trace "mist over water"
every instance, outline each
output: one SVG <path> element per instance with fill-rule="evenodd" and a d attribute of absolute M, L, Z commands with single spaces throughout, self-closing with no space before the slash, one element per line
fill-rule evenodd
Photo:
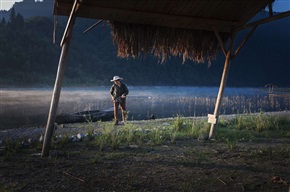
<path fill-rule="evenodd" d="M 127 109 L 129 113 L 128 120 L 135 120 L 148 119 L 152 114 L 157 118 L 174 117 L 178 115 L 185 116 L 207 116 L 208 113 L 213 113 L 217 94 L 218 92 L 218 87 L 129 87 L 129 94 L 127 97 Z M 0 102 L 0 129 L 2 130 L 23 127 L 42 127 L 46 125 L 47 117 L 49 110 L 53 88 L 23 88 L 19 89 L 13 88 L 6 89 L 1 89 Z M 267 90 L 258 88 L 225 88 L 223 101 L 221 107 L 220 114 L 252 113 L 261 111 L 278 111 L 290 109 L 290 97 L 272 97 L 268 95 Z M 68 114 L 82 111 L 91 110 L 104 109 L 113 106 L 109 92 L 110 87 L 90 87 L 88 88 L 63 88 L 62 90 L 57 114 Z"/>

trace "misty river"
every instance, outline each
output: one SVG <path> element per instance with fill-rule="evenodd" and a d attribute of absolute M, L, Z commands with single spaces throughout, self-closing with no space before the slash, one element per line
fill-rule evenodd
<path fill-rule="evenodd" d="M 132 87 L 128 86 L 130 92 L 127 98 L 127 102 L 128 120 L 137 120 L 148 119 L 152 114 L 157 118 L 176 117 L 177 115 L 184 116 L 207 116 L 208 113 L 213 113 L 216 99 L 218 91 L 218 87 L 168 87 L 164 86 L 144 87 Z M 0 94 L 0 130 L 24 127 L 44 127 L 46 124 L 53 88 L 2 88 Z M 219 114 L 236 114 L 251 113 L 263 111 L 281 111 L 290 109 L 290 97 L 274 97 L 268 94 L 268 90 L 264 88 L 225 88 L 223 100 Z M 62 88 L 58 110 L 57 114 L 66 114 L 89 110 L 104 109 L 113 106 L 109 92 L 110 87 L 87 87 L 83 88 Z"/>

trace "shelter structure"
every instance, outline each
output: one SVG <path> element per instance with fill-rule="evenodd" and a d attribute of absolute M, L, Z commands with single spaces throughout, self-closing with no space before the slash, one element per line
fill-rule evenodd
<path fill-rule="evenodd" d="M 184 60 L 188 59 L 197 62 L 211 62 L 217 53 L 222 52 L 225 56 L 224 70 L 222 74 L 221 81 L 214 112 L 208 115 L 208 122 L 211 123 L 211 129 L 209 134 L 209 138 L 213 138 L 215 126 L 218 122 L 219 112 L 224 90 L 226 84 L 229 67 L 231 62 L 258 26 L 265 23 L 290 16 L 290 11 L 278 14 L 273 14 L 272 6 L 275 0 L 164 0 L 54 0 L 54 16 L 68 16 L 67 24 L 60 45 L 62 47 L 56 79 L 50 106 L 42 152 L 42 156 L 48 156 L 61 90 L 70 42 L 76 17 L 81 17 L 99 20 L 94 26 L 101 21 L 107 21 L 111 27 L 113 39 L 118 44 L 118 56 L 123 57 L 138 57 L 142 54 L 153 54 L 163 61 L 173 56 L 182 56 Z M 266 7 L 269 9 L 269 16 L 262 20 L 250 22 L 252 18 Z M 248 33 L 240 44 L 236 47 L 234 42 L 237 33 L 248 28 Z"/>

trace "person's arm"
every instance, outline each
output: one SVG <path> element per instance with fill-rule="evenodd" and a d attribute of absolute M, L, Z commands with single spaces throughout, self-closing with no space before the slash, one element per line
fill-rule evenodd
<path fill-rule="evenodd" d="M 129 91 L 126 85 L 124 83 L 123 86 L 124 91 L 122 95 L 122 98 L 126 97 L 128 95 Z"/>
<path fill-rule="evenodd" d="M 114 99 L 114 94 L 113 96 L 114 90 L 114 85 L 113 85 L 110 90 L 110 94 L 113 101 Z"/>

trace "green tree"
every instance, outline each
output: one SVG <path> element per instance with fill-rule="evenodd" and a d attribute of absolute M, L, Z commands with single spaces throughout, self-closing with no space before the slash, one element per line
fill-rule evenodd
<path fill-rule="evenodd" d="M 0 27 L 5 27 L 6 25 L 6 20 L 3 16 L 1 22 Z"/>
<path fill-rule="evenodd" d="M 10 14 L 10 20 L 9 24 L 12 30 L 15 30 L 16 28 L 16 22 L 15 24 L 16 17 L 16 13 L 14 8 L 12 8 Z"/>
<path fill-rule="evenodd" d="M 21 31 L 23 30 L 24 26 L 24 20 L 23 16 L 18 13 L 16 16 L 15 21 L 16 30 Z"/>

